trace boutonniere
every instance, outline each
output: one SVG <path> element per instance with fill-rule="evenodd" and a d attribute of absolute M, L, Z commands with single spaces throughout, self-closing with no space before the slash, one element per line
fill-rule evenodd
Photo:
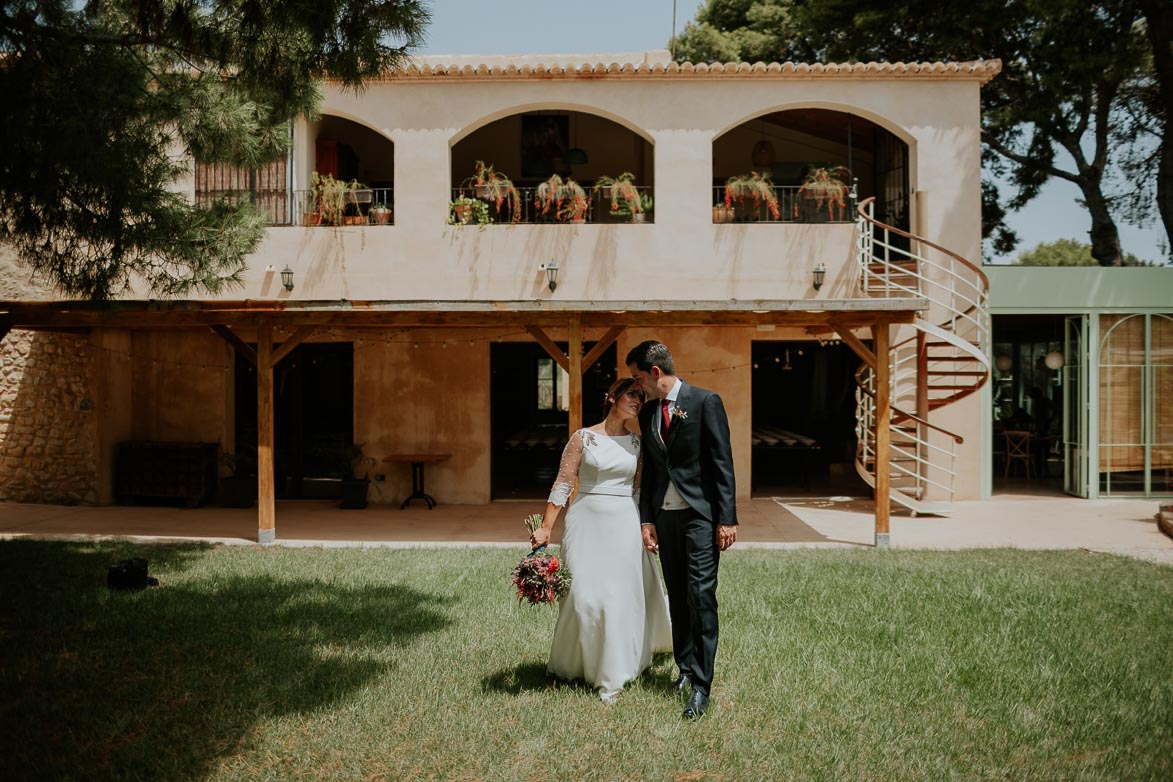
<path fill-rule="evenodd" d="M 687 420 L 688 416 L 687 411 L 680 407 L 674 407 L 672 413 L 672 417 L 677 420 Z"/>

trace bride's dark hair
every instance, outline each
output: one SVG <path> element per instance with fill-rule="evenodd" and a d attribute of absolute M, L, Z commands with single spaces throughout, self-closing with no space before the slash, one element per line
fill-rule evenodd
<path fill-rule="evenodd" d="M 633 385 L 637 385 L 637 380 L 632 377 L 623 377 L 614 382 L 605 394 L 603 405 L 603 417 L 607 417 L 615 401 L 628 392 Z M 646 394 L 643 390 L 642 386 L 637 386 L 640 393 L 641 403 L 646 400 Z"/>

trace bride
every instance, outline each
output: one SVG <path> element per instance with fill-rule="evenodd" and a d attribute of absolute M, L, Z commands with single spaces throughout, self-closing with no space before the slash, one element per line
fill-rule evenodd
<path fill-rule="evenodd" d="M 575 432 L 566 446 L 540 528 L 530 536 L 534 548 L 548 543 L 558 512 L 565 507 L 577 480 L 577 491 L 566 512 L 562 544 L 563 559 L 572 576 L 569 594 L 560 604 L 547 671 L 564 680 L 583 679 L 597 688 L 603 701 L 613 704 L 623 686 L 649 667 L 653 653 L 673 649 L 667 603 L 653 555 L 643 550 L 638 504 L 633 495 L 637 480 L 640 438 L 625 427 L 637 415 L 644 401 L 643 389 L 634 378 L 616 380 L 605 396 L 603 422 Z"/>

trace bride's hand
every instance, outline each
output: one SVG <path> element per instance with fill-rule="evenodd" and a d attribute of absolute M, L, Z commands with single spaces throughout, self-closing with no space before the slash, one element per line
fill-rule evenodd
<path fill-rule="evenodd" d="M 531 534 L 530 541 L 533 548 L 538 548 L 549 544 L 551 535 L 550 531 L 544 528 L 539 528 Z"/>

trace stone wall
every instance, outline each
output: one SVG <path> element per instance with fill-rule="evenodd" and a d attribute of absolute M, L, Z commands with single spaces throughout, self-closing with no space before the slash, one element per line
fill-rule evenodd
<path fill-rule="evenodd" d="M 0 500 L 70 504 L 99 502 L 99 477 L 94 380 L 95 350 L 87 336 L 13 330 L 0 341 Z M 11 249 L 0 247 L 0 300 L 42 300 L 55 298 L 51 288 L 17 263 Z"/>
<path fill-rule="evenodd" d="M 90 383 L 94 363 L 93 350 L 87 337 L 80 335 L 43 333 L 13 330 L 0 345 L 0 500 L 70 504 L 98 502 L 98 463 L 96 445 L 95 405 Z"/>

